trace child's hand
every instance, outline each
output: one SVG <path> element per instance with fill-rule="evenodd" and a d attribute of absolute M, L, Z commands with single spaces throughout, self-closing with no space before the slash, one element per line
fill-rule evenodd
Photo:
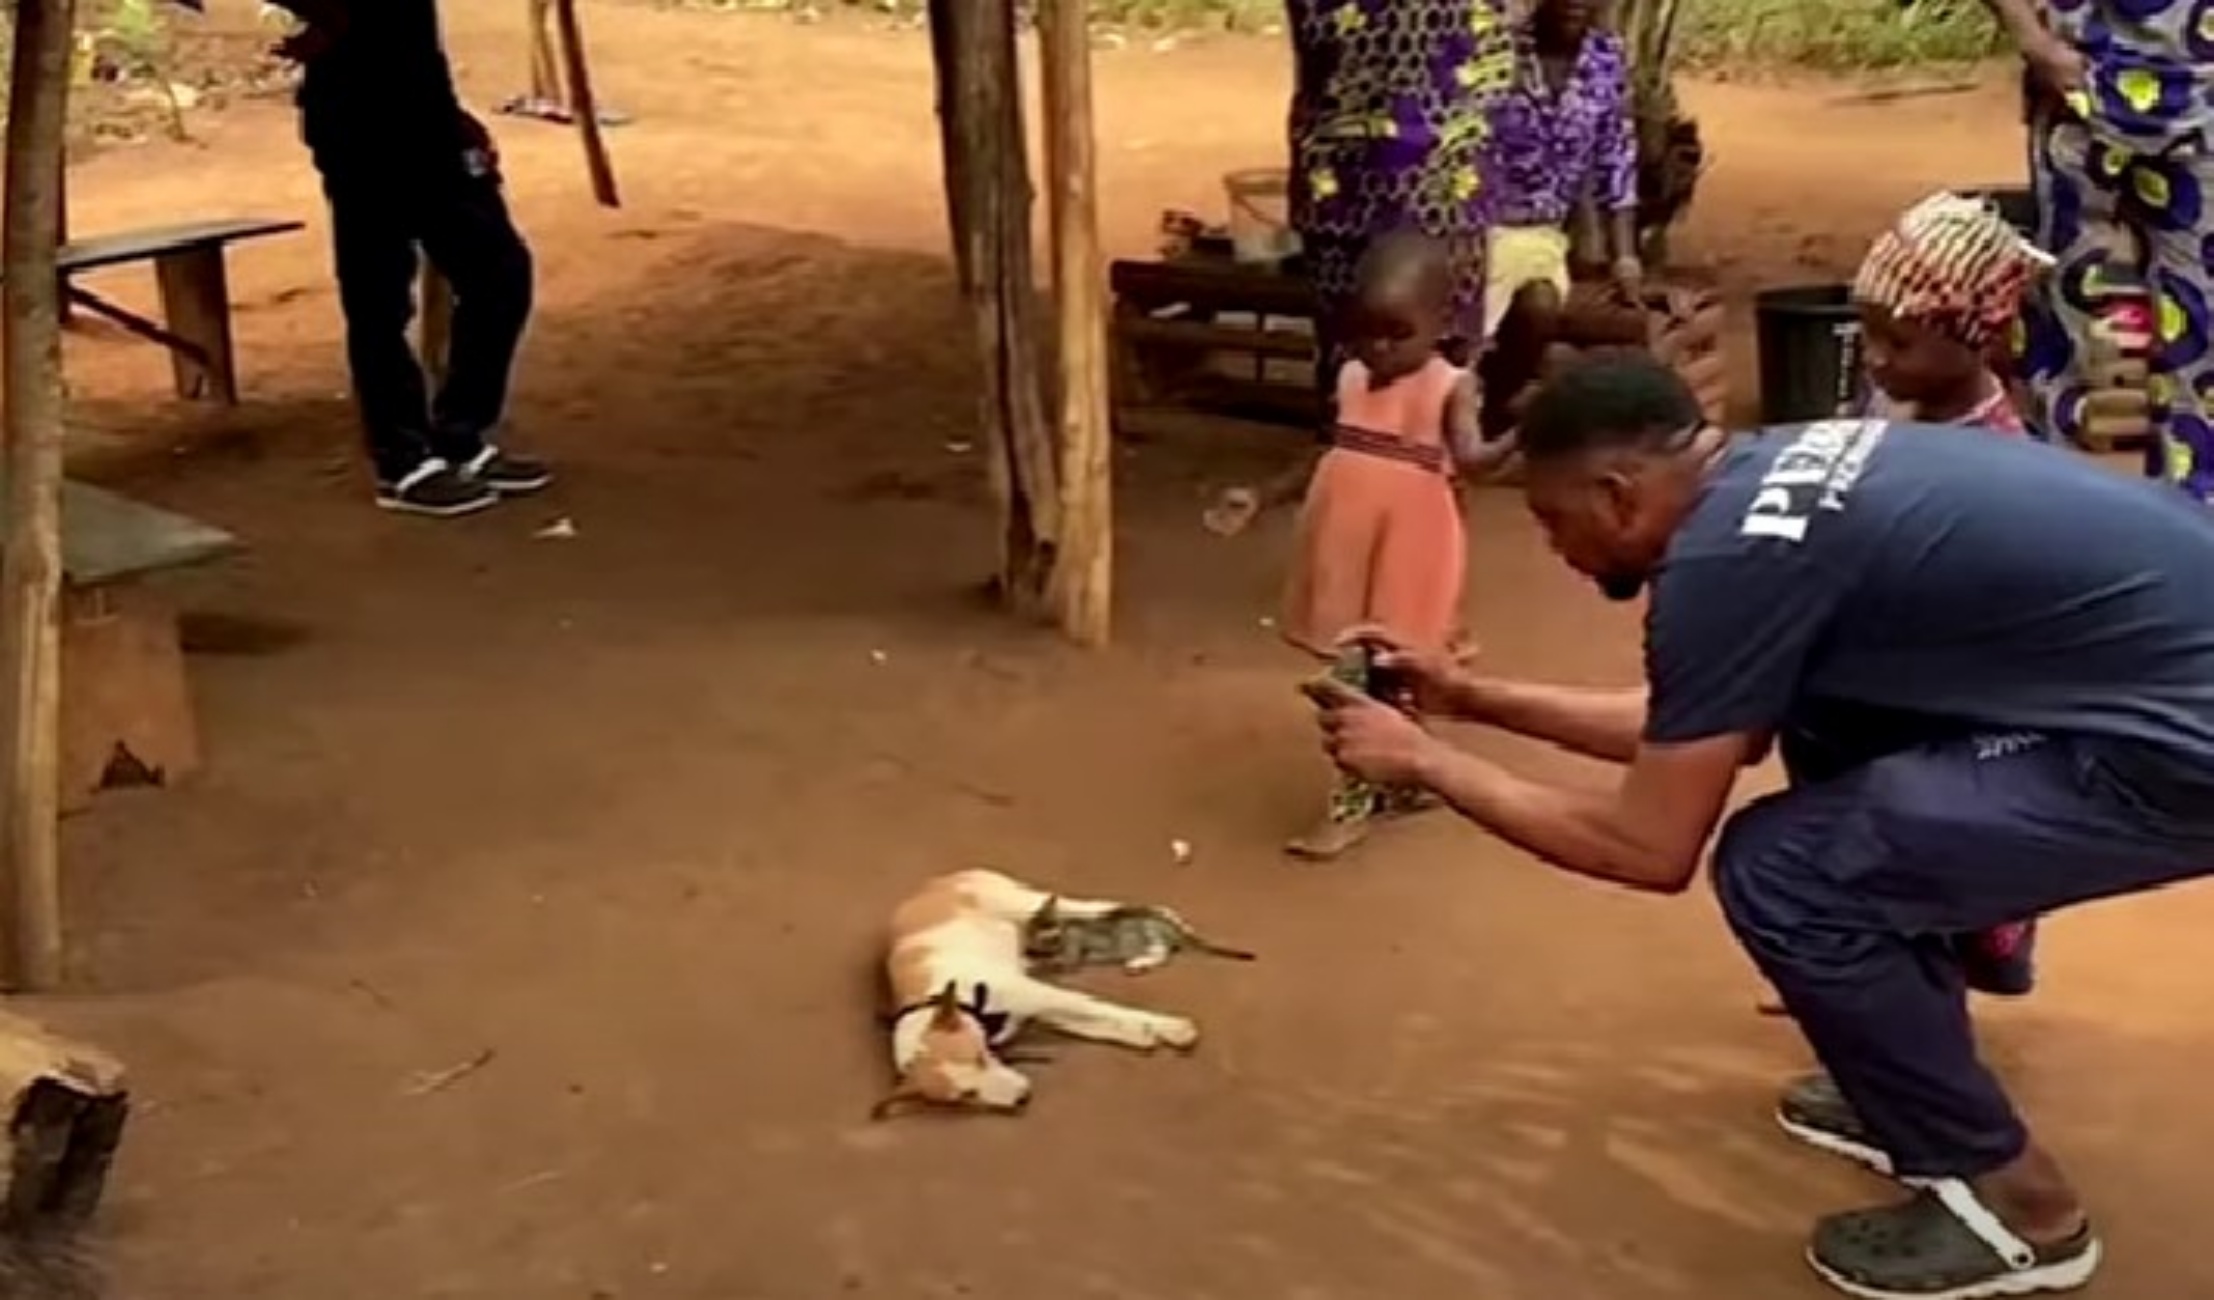
<path fill-rule="evenodd" d="M 1203 525 L 1218 536 L 1229 537 L 1244 531 L 1259 513 L 1260 507 L 1259 493 L 1251 487 L 1232 487 L 1221 492 L 1213 505 L 1202 514 Z"/>

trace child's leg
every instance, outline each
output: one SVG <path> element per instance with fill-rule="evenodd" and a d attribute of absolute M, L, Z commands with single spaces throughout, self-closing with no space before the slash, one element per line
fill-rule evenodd
<path fill-rule="evenodd" d="M 1308 860 L 1325 860 L 1339 855 L 1360 842 L 1384 804 L 1383 792 L 1367 781 L 1348 772 L 1337 772 L 1323 819 L 1316 827 L 1290 841 L 1286 846 L 1289 853 Z M 1329 670 L 1330 677 L 1365 693 L 1370 689 L 1368 650 L 1363 647 L 1351 647 L 1338 652 Z"/>

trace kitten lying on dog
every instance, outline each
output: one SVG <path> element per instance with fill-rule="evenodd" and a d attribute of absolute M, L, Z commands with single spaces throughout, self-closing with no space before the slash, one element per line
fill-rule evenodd
<path fill-rule="evenodd" d="M 1011 1112 L 1027 1104 L 1032 1084 L 998 1051 L 1032 1020 L 1069 1036 L 1147 1050 L 1161 1046 L 1189 1050 L 1199 1037 L 1191 1020 L 1125 1006 L 1046 983 L 1031 976 L 1024 952 L 1026 927 L 1051 898 L 1059 915 L 1081 918 L 1106 916 L 1124 905 L 1109 901 L 1057 898 L 992 870 L 963 870 L 931 879 L 892 913 L 886 971 L 892 996 L 891 1045 L 897 1084 L 873 1111 L 881 1119 L 915 1103 Z"/>

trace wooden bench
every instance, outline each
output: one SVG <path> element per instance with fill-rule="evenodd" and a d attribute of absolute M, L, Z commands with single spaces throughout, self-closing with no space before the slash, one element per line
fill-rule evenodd
<path fill-rule="evenodd" d="M 81 809 L 101 787 L 126 781 L 168 785 L 199 766 L 200 745 L 174 609 L 136 580 L 149 575 L 207 561 L 237 551 L 239 540 L 219 528 L 85 484 L 65 481 L 62 498 L 64 591 L 62 617 L 61 782 L 64 809 Z"/>
<path fill-rule="evenodd" d="M 1139 422 L 1166 405 L 1311 427 L 1320 416 L 1320 396 L 1314 385 L 1314 300 L 1308 284 L 1294 271 L 1202 254 L 1157 261 L 1117 261 L 1110 269 L 1116 417 L 1118 429 Z M 1612 303 L 1607 285 L 1581 282 L 1572 289 L 1561 341 L 1578 350 L 1615 345 L 1645 348 L 1680 371 L 1712 419 L 1720 420 L 1729 396 L 1722 346 L 1724 308 L 1712 288 L 1666 283 L 1649 286 L 1642 309 Z M 1231 374 L 1222 363 L 1226 356 L 1240 360 L 1247 374 Z"/>
<path fill-rule="evenodd" d="M 233 404 L 238 400 L 226 258 L 230 244 L 297 232 L 305 228 L 299 221 L 249 218 L 202 221 L 68 241 L 56 254 L 68 303 L 115 323 L 132 334 L 164 346 L 171 353 L 177 394 L 187 399 Z M 156 323 L 104 299 L 75 283 L 76 277 L 96 270 L 152 262 L 158 282 L 163 320 Z"/>
<path fill-rule="evenodd" d="M 1295 269 L 1240 263 L 1228 256 L 1197 253 L 1164 260 L 1114 262 L 1109 275 L 1114 305 L 1110 325 L 1115 422 L 1120 429 L 1162 408 L 1200 409 L 1311 428 L 1321 409 L 1313 380 L 1315 303 L 1309 284 Z"/>

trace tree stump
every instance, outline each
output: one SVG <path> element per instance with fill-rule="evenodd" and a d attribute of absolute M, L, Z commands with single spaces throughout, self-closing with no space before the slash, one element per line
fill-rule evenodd
<path fill-rule="evenodd" d="M 123 1068 L 114 1058 L 95 1048 L 66 1039 L 25 1018 L 0 1009 L 0 1095 L 6 1106 L 7 1182 L 0 1203 L 0 1230 L 15 1234 L 43 1227 L 71 1227 L 88 1219 L 97 1208 L 124 1129 L 129 1104 Z"/>

